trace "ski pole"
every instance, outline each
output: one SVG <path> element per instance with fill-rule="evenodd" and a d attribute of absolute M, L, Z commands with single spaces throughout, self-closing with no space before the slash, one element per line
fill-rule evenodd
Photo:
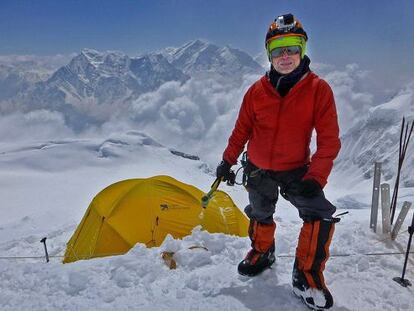
<path fill-rule="evenodd" d="M 213 194 L 217 189 L 222 179 L 223 178 L 217 178 L 213 183 L 209 192 L 201 198 L 201 204 L 203 208 L 206 208 L 209 202 L 213 195 Z"/>
<path fill-rule="evenodd" d="M 49 257 L 46 244 L 46 240 L 47 238 L 45 237 L 43 238 L 42 238 L 40 242 L 44 244 L 44 247 L 46 260 L 47 264 L 49 261 Z"/>
<path fill-rule="evenodd" d="M 412 121 L 411 125 L 407 123 L 405 126 L 405 117 L 403 117 L 402 125 L 400 134 L 399 151 L 399 157 L 397 173 L 394 190 L 390 206 L 391 219 L 390 220 L 391 224 L 393 223 L 395 214 L 397 201 L 399 184 L 402 165 L 404 161 L 406 153 L 411 136 L 414 129 L 414 121 Z"/>
<path fill-rule="evenodd" d="M 401 285 L 401 286 L 406 287 L 410 286 L 412 285 L 410 281 L 404 278 L 406 270 L 408 258 L 410 251 L 413 233 L 414 233 L 414 213 L 413 215 L 412 222 L 411 226 L 408 227 L 409 237 L 406 254 L 401 278 L 400 277 L 396 277 L 392 279 Z"/>

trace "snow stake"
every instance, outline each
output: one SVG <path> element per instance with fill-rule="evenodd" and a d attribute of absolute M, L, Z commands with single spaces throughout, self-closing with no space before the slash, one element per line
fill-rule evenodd
<path fill-rule="evenodd" d="M 372 200 L 371 211 L 370 224 L 370 228 L 372 228 L 374 232 L 376 232 L 377 226 L 378 210 L 379 200 L 380 178 L 381 180 L 381 169 L 382 163 L 380 162 L 375 162 L 374 167 L 373 189 Z"/>
<path fill-rule="evenodd" d="M 390 208 L 390 186 L 388 183 L 385 183 L 381 184 L 381 198 L 382 218 L 382 226 L 383 234 L 387 234 L 389 235 L 391 231 L 390 214 L 389 210 Z"/>
<path fill-rule="evenodd" d="M 403 268 L 402 275 L 401 277 L 396 277 L 392 279 L 401 285 L 401 286 L 405 287 L 412 286 L 411 282 L 409 280 L 405 279 L 404 278 L 406 270 L 408 258 L 410 251 L 413 233 L 414 233 L 414 212 L 413 215 L 412 222 L 411 226 L 408 227 L 409 237 L 406 254 Z"/>
<path fill-rule="evenodd" d="M 405 219 L 412 204 L 411 202 L 405 201 L 404 201 L 402 209 L 401 209 L 395 224 L 393 230 L 391 234 L 391 239 L 394 240 L 395 240 L 402 225 Z"/>
<path fill-rule="evenodd" d="M 217 189 L 221 181 L 221 178 L 217 178 L 213 183 L 209 192 L 201 198 L 201 204 L 203 208 L 206 208 L 210 200 L 213 196 L 213 194 Z"/>
<path fill-rule="evenodd" d="M 46 260 L 47 264 L 49 261 L 49 257 L 46 244 L 46 240 L 47 238 L 45 237 L 43 238 L 42 238 L 40 242 L 44 244 L 44 247 Z"/>

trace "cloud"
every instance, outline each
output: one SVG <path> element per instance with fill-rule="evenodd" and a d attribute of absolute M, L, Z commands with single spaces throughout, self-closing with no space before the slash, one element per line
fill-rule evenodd
<path fill-rule="evenodd" d="M 192 78 L 184 84 L 176 82 L 167 82 L 156 91 L 142 95 L 132 104 L 128 112 L 128 117 L 125 122 L 146 133 L 165 145 L 181 149 L 186 152 L 199 155 L 202 159 L 213 165 L 219 161 L 235 123 L 243 96 L 250 85 L 259 77 L 254 75 L 244 79 L 243 85 L 236 86 L 230 83 L 224 83 L 213 78 Z M 371 73 L 363 70 L 356 64 L 350 64 L 341 69 L 327 64 L 314 64 L 313 68 L 331 85 L 335 96 L 338 111 L 341 133 L 344 134 L 359 118 L 364 116 L 374 104 L 373 99 L 373 94 L 363 88 L 363 82 Z M 120 122 L 120 119 L 111 121 L 104 126 L 114 128 L 113 122 Z"/>
<path fill-rule="evenodd" d="M 193 78 L 183 84 L 176 82 L 168 82 L 162 85 L 157 91 L 141 95 L 130 107 L 127 117 L 124 121 L 136 129 L 143 131 L 165 145 L 179 149 L 189 153 L 197 154 L 205 160 L 215 163 L 220 160 L 228 138 L 234 125 L 243 96 L 250 84 L 260 77 L 257 76 L 246 76 L 243 84 L 236 87 L 231 83 L 222 83 L 211 77 Z M 104 125 L 104 129 L 115 128 L 114 122 L 120 122 L 120 118 L 110 120 Z"/>
<path fill-rule="evenodd" d="M 2 142 L 28 141 L 33 140 L 46 140 L 64 138 L 70 137 L 74 135 L 71 129 L 66 126 L 63 115 L 60 113 L 47 110 L 36 110 L 23 114 L 25 113 L 18 112 L 0 117 L 0 133 L 7 133 L 7 135 L 2 135 Z"/>
<path fill-rule="evenodd" d="M 321 63 L 311 62 L 310 66 L 311 70 L 317 73 L 318 75 L 323 76 L 324 76 L 330 72 L 331 72 L 335 70 L 335 66 L 329 64 Z"/>
<path fill-rule="evenodd" d="M 336 69 L 330 70 L 332 68 L 326 67 L 321 67 L 325 72 L 325 74 L 321 75 L 331 86 L 334 94 L 337 108 L 341 132 L 345 133 L 361 116 L 365 115 L 374 104 L 374 95 L 360 87 L 370 73 L 366 71 L 361 70 L 357 64 L 350 64 L 345 67 L 345 70 L 340 70 Z"/>

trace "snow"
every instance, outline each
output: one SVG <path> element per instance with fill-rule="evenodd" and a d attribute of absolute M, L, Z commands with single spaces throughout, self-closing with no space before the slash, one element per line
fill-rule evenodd
<path fill-rule="evenodd" d="M 173 154 L 168 146 L 163 146 L 141 132 L 131 131 L 121 135 L 99 138 L 44 140 L 20 142 L 5 142 L 0 145 L 0 192 L 2 217 L 0 221 L 0 257 L 13 257 L 17 256 L 40 257 L 44 254 L 41 238 L 46 237 L 51 261 L 47 264 L 43 258 L 0 259 L 0 310 L 7 310 L 263 310 L 309 310 L 291 293 L 291 273 L 296 245 L 301 223 L 296 210 L 281 198 L 277 208 L 276 261 L 273 268 L 254 278 L 248 278 L 237 275 L 237 264 L 243 258 L 250 246 L 249 238 L 207 233 L 196 227 L 191 235 L 177 241 L 169 236 L 160 247 L 148 248 L 139 243 L 125 255 L 82 261 L 64 265 L 60 262 L 65 246 L 93 197 L 106 186 L 120 180 L 165 174 L 187 183 L 192 184 L 207 192 L 214 178 L 211 168 L 201 161 Z M 367 255 L 363 254 L 390 252 L 394 253 L 405 252 L 408 236 L 406 230 L 412 211 L 402 228 L 402 233 L 393 241 L 369 229 L 371 181 L 367 180 L 346 189 L 339 187 L 344 176 L 336 171 L 326 191 L 326 196 L 338 205 L 338 212 L 350 211 L 337 226 L 331 248 L 332 257 L 327 263 L 325 278 L 335 300 L 334 310 L 410 310 L 414 302 L 413 288 L 403 288 L 391 279 L 401 275 L 404 255 Z M 243 187 L 220 185 L 242 209 L 247 203 L 247 194 Z M 160 257 L 163 251 L 174 252 L 177 269 L 171 271 Z M 400 200 L 414 201 L 414 196 L 409 187 L 400 190 Z M 405 278 L 414 281 L 413 267 L 414 261 L 411 254 Z"/>

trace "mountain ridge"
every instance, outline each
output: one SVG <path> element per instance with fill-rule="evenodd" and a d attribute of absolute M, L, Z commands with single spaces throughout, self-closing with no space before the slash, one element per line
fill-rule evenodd
<path fill-rule="evenodd" d="M 206 78 L 222 79 L 222 83 L 241 83 L 235 79 L 231 79 L 237 71 L 240 80 L 243 74 L 260 73 L 261 67 L 247 53 L 227 47 L 219 47 L 206 41 L 198 40 L 192 40 L 179 47 L 166 49 L 160 52 L 153 52 L 133 57 L 119 51 L 106 51 L 102 52 L 88 48 L 83 49 L 65 65 L 60 67 L 45 79 L 37 78 L 32 84 L 26 80 L 16 82 L 11 86 L 5 82 L 5 86 L 12 91 L 2 102 L 3 110 L 7 112 L 18 111 L 26 112 L 38 109 L 47 109 L 64 113 L 66 123 L 76 131 L 81 131 L 92 125 L 99 125 L 115 113 L 120 113 L 133 103 L 139 96 L 149 92 L 153 92 L 167 82 L 176 81 L 182 84 L 194 77 L 205 74 Z M 4 81 L 9 77 L 5 74 Z"/>

